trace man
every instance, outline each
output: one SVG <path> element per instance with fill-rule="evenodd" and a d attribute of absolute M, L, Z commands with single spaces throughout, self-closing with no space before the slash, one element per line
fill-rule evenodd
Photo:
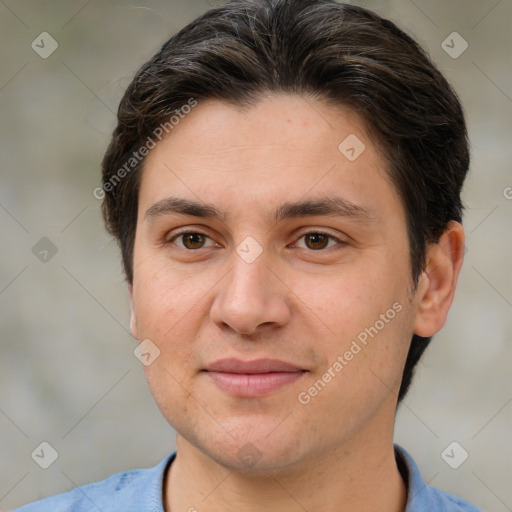
<path fill-rule="evenodd" d="M 131 298 L 131 331 L 138 340 L 149 386 L 160 410 L 177 432 L 177 451 L 154 468 L 128 472 L 22 508 L 23 512 L 36 511 L 292 511 L 476 511 L 471 504 L 426 485 L 408 452 L 392 444 L 396 406 L 408 390 L 415 365 L 434 334 L 442 328 L 453 298 L 464 250 L 460 193 L 470 160 L 464 116 L 456 94 L 418 45 L 390 22 L 366 10 L 325 0 L 246 0 L 213 8 L 176 34 L 138 72 L 119 105 L 118 124 L 103 162 L 103 186 L 94 193 L 104 198 L 103 210 L 107 228 L 119 242 Z"/>

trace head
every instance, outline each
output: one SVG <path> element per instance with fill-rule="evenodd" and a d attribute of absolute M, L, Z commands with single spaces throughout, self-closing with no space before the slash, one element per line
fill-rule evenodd
<path fill-rule="evenodd" d="M 344 378 L 356 381 L 382 372 L 382 394 L 366 403 L 375 413 L 385 401 L 400 402 L 408 391 L 414 368 L 433 335 L 441 327 L 454 292 L 446 293 L 435 321 L 429 319 L 430 292 L 442 287 L 436 273 L 446 258 L 455 258 L 455 282 L 462 258 L 460 252 L 462 203 L 459 197 L 470 159 L 463 111 L 454 91 L 418 44 L 395 25 L 362 8 L 324 0 L 241 0 L 211 9 L 172 37 L 137 73 L 120 103 L 116 128 L 102 164 L 104 191 L 103 211 L 107 229 L 119 241 L 125 273 L 132 295 L 132 330 L 139 339 L 150 338 L 163 353 L 177 345 L 193 366 L 236 352 L 250 359 L 265 352 L 276 356 L 295 351 L 298 362 L 310 361 L 309 373 L 332 367 L 334 354 L 344 354 L 364 329 L 373 340 L 344 370 Z M 347 248 L 343 255 L 292 257 L 285 254 L 298 220 L 307 217 L 309 226 L 328 226 L 315 201 L 333 195 L 345 198 L 345 221 L 331 224 L 327 235 L 340 238 Z M 158 403 L 168 419 L 173 417 L 172 404 L 157 381 L 165 375 L 183 384 L 189 382 L 161 359 L 160 370 L 148 369 L 148 379 Z M 199 235 L 169 252 L 170 231 L 178 225 L 196 226 Z M 251 239 L 260 255 L 250 264 L 235 249 L 248 235 Z M 179 205 L 182 214 L 167 216 L 170 196 L 190 201 Z M 309 199 L 283 220 L 277 220 L 274 211 Z M 330 348 L 323 352 L 307 336 L 321 337 Z M 194 242 L 203 255 L 184 256 Z M 211 407 L 222 417 L 225 403 L 221 401 Z M 200 219 L 192 200 L 205 206 Z M 382 329 L 374 327 L 381 314 L 385 316 Z M 329 237 L 319 235 L 311 240 L 324 243 Z M 392 321 L 386 318 L 388 310 L 395 309 Z M 200 397 L 207 387 L 194 389 Z"/>

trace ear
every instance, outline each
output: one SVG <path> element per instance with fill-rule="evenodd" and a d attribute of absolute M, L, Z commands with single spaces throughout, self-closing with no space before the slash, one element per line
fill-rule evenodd
<path fill-rule="evenodd" d="M 430 244 L 427 249 L 426 267 L 419 281 L 416 295 L 417 305 L 414 324 L 414 333 L 423 337 L 430 337 L 439 331 L 443 326 L 453 299 L 459 273 L 463 263 L 465 235 L 462 224 L 451 220 L 437 243 Z"/>
<path fill-rule="evenodd" d="M 134 308 L 133 291 L 133 286 L 132 284 L 128 284 L 128 288 L 130 299 L 130 330 L 133 336 L 137 339 L 138 339 L 138 332 L 137 325 Z"/>

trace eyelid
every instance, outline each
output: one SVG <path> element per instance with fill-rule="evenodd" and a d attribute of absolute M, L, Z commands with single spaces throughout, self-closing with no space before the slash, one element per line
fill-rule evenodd
<path fill-rule="evenodd" d="M 192 226 L 192 227 L 177 228 L 177 229 L 169 231 L 170 232 L 166 233 L 165 238 L 170 239 L 173 238 L 181 234 L 191 233 L 195 233 L 202 234 L 206 236 L 209 236 L 205 232 L 200 229 L 202 228 L 197 228 Z M 169 237 L 169 236 L 172 232 L 172 237 L 170 238 Z"/>

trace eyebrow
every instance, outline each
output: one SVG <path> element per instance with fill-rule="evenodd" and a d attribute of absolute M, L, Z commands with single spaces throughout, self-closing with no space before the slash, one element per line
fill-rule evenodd
<path fill-rule="evenodd" d="M 370 220 L 374 219 L 370 211 L 366 208 L 341 197 L 325 197 L 316 199 L 293 202 L 285 202 L 276 209 L 270 217 L 276 223 L 285 219 L 312 216 L 331 216 L 351 218 L 357 220 Z M 202 218 L 214 219 L 224 222 L 226 218 L 226 212 L 221 212 L 213 205 L 188 199 L 173 197 L 168 197 L 155 203 L 146 210 L 144 218 L 149 222 L 161 216 L 176 214 Z"/>

